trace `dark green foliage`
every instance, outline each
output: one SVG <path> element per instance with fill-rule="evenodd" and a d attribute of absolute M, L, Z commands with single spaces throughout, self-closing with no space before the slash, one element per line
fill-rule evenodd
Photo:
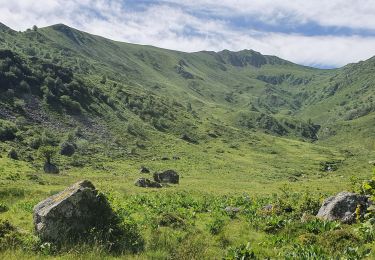
<path fill-rule="evenodd" d="M 18 160 L 19 158 L 18 154 L 16 150 L 12 148 L 8 153 L 8 157 L 14 160 Z"/>
<path fill-rule="evenodd" d="M 306 246 L 294 245 L 294 246 L 290 251 L 286 253 L 285 258 L 286 259 L 290 260 L 295 259 L 309 259 L 324 260 L 328 259 L 328 255 L 320 248 L 316 246 Z"/>
<path fill-rule="evenodd" d="M 75 153 L 76 145 L 72 143 L 66 142 L 65 142 L 61 145 L 60 154 L 63 155 L 67 156 L 71 156 Z"/>
<path fill-rule="evenodd" d="M 178 214 L 165 212 L 160 215 L 158 219 L 158 224 L 161 226 L 168 226 L 174 228 L 184 228 L 186 225 L 185 220 L 180 216 Z"/>
<path fill-rule="evenodd" d="M 243 260 L 258 259 L 256 256 L 256 255 L 250 246 L 250 243 L 247 243 L 245 246 L 244 244 L 234 248 L 229 248 L 227 254 L 224 259 L 229 260 Z"/>
<path fill-rule="evenodd" d="M 207 227 L 208 227 L 210 233 L 214 235 L 218 235 L 221 232 L 225 225 L 225 220 L 223 216 L 221 215 L 215 215 L 212 220 L 208 223 Z"/>
<path fill-rule="evenodd" d="M 1 213 L 5 212 L 9 210 L 8 206 L 2 203 L 0 203 L 0 213 Z"/>
<path fill-rule="evenodd" d="M 76 114 L 79 114 L 82 110 L 80 103 L 76 101 L 70 99 L 72 98 L 68 97 L 70 96 L 64 95 L 60 97 L 60 101 L 62 105 L 66 108 L 68 112 Z"/>
<path fill-rule="evenodd" d="M 40 156 L 44 159 L 46 163 L 51 164 L 51 161 L 54 156 L 56 153 L 56 148 L 55 148 L 51 146 L 44 146 L 39 148 L 39 152 Z"/>
<path fill-rule="evenodd" d="M 16 138 L 17 130 L 18 132 L 16 125 L 13 123 L 9 121 L 1 120 L 0 118 L 0 141 L 7 141 L 12 140 Z"/>

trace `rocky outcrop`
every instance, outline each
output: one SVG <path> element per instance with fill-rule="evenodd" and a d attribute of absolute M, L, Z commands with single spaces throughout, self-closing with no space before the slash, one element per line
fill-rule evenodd
<path fill-rule="evenodd" d="M 359 214 L 360 216 L 363 215 L 370 204 L 369 198 L 367 196 L 354 193 L 346 192 L 342 192 L 334 196 L 327 198 L 323 203 L 317 215 L 317 217 L 321 218 L 325 220 L 329 220 L 333 221 L 336 220 L 341 222 L 350 224 L 354 222 Z"/>
<path fill-rule="evenodd" d="M 161 183 L 166 183 L 179 184 L 179 174 L 173 170 L 167 170 L 163 172 L 160 172 L 154 173 L 153 177 L 156 182 Z"/>
<path fill-rule="evenodd" d="M 80 238 L 86 238 L 91 230 L 102 231 L 112 223 L 115 223 L 117 219 L 104 195 L 99 194 L 92 183 L 86 180 L 77 183 L 69 187 L 63 191 L 55 195 L 50 197 L 36 205 L 34 209 L 33 215 L 35 231 L 42 241 L 56 242 L 63 243 L 68 243 Z"/>

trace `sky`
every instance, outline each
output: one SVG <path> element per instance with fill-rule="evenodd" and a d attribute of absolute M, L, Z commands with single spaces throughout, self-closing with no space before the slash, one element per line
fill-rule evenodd
<path fill-rule="evenodd" d="M 244 49 L 252 49 L 268 55 L 275 55 L 299 64 L 327 68 L 339 67 L 375 56 L 375 0 L 232 0 L 65 0 L 0 0 L 0 21 L 13 29 L 22 31 L 35 25 L 42 27 L 60 23 L 94 34 L 121 41 L 156 46 L 169 49 L 191 52 L 204 50 L 217 51 L 225 49 L 236 51 Z"/>

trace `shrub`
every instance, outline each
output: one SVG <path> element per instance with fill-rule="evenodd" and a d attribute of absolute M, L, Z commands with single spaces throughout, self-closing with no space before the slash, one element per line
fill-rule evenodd
<path fill-rule="evenodd" d="M 18 160 L 19 159 L 18 154 L 16 150 L 12 148 L 9 152 L 8 155 L 8 157 L 14 160 Z"/>
<path fill-rule="evenodd" d="M 50 146 L 44 146 L 39 148 L 39 152 L 40 156 L 44 158 L 46 162 L 50 164 L 53 157 L 56 153 L 56 149 L 54 147 Z"/>
<path fill-rule="evenodd" d="M 7 220 L 0 220 L 0 250 L 13 249 L 19 245 L 21 244 L 21 240 L 20 235 L 15 226 L 14 226 Z"/>
<path fill-rule="evenodd" d="M 337 230 L 329 231 L 323 234 L 322 235 L 319 240 L 320 244 L 326 248 L 332 253 L 341 252 L 345 250 L 346 248 L 350 247 L 354 247 L 359 244 L 360 240 L 357 235 L 352 232 L 352 231 L 344 229 L 339 229 L 341 230 Z"/>
<path fill-rule="evenodd" d="M 15 139 L 17 131 L 17 128 L 15 124 L 11 122 L 3 120 L 0 119 L 0 141 L 7 141 Z"/>
<path fill-rule="evenodd" d="M 1 202 L 0 203 L 0 213 L 1 213 L 5 212 L 9 210 L 8 206 Z"/>
<path fill-rule="evenodd" d="M 162 213 L 160 217 L 158 219 L 158 224 L 161 226 L 166 226 L 174 228 L 182 228 L 186 226 L 186 224 L 183 218 L 180 216 L 178 214 L 165 212 L 166 213 Z"/>
<path fill-rule="evenodd" d="M 287 260 L 301 259 L 305 259 L 324 260 L 329 259 L 328 257 L 322 249 L 314 245 L 304 246 L 300 246 L 302 245 L 295 244 L 291 250 L 286 253 L 285 258 Z"/>
<path fill-rule="evenodd" d="M 66 95 L 63 95 L 60 97 L 60 101 L 62 104 L 69 112 L 79 114 L 77 113 L 81 113 L 82 109 L 81 105 L 77 101 L 73 101 L 70 97 Z"/>
<path fill-rule="evenodd" d="M 64 142 L 61 146 L 60 153 L 61 155 L 70 156 L 68 157 L 72 156 L 75 152 L 76 147 L 75 144 L 70 143 L 68 142 Z"/>
<path fill-rule="evenodd" d="M 243 244 L 237 247 L 230 247 L 225 257 L 223 258 L 226 260 L 237 260 L 257 259 L 257 258 L 253 250 L 251 249 L 250 244 L 251 243 L 247 243 L 246 245 Z"/>
<path fill-rule="evenodd" d="M 225 225 L 225 221 L 222 216 L 215 216 L 208 224 L 207 226 L 209 230 L 209 231 L 212 235 L 216 235 L 220 233 L 223 229 Z"/>

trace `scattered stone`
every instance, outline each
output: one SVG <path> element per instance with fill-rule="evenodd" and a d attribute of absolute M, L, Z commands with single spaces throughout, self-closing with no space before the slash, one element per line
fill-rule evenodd
<path fill-rule="evenodd" d="M 150 173 L 150 171 L 147 167 L 143 166 L 141 166 L 140 171 L 140 173 Z"/>
<path fill-rule="evenodd" d="M 45 173 L 56 174 L 60 173 L 59 172 L 59 168 L 55 165 L 49 162 L 45 162 L 44 166 L 43 168 Z"/>
<path fill-rule="evenodd" d="M 273 205 L 270 204 L 266 205 L 261 209 L 266 212 L 270 212 L 273 211 L 274 208 Z"/>
<path fill-rule="evenodd" d="M 375 160 L 371 161 L 369 161 L 369 165 L 370 164 L 374 166 L 375 166 Z"/>
<path fill-rule="evenodd" d="M 359 209 L 359 213 L 362 217 L 371 203 L 369 200 L 368 196 L 347 192 L 340 192 L 336 196 L 332 196 L 326 199 L 323 203 L 317 215 L 317 217 L 321 218 L 325 220 L 329 220 L 332 221 L 337 220 L 343 223 L 348 223 L 348 224 L 352 223 L 356 220 L 357 214 L 356 210 Z"/>
<path fill-rule="evenodd" d="M 165 157 L 163 157 L 160 159 L 164 161 L 169 160 L 169 157 L 164 156 Z"/>
<path fill-rule="evenodd" d="M 66 156 L 70 157 L 71 156 L 75 153 L 76 145 L 68 142 L 64 142 L 61 146 L 60 154 Z"/>
<path fill-rule="evenodd" d="M 173 160 L 180 160 L 181 158 L 177 156 L 173 156 Z"/>
<path fill-rule="evenodd" d="M 153 177 L 156 182 L 161 183 L 166 183 L 179 184 L 179 175 L 176 171 L 172 170 L 167 170 L 163 172 L 158 172 L 154 173 Z"/>
<path fill-rule="evenodd" d="M 35 231 L 41 239 L 43 241 L 67 243 L 88 236 L 90 231 L 94 229 L 100 231 L 109 223 L 115 222 L 116 216 L 113 212 L 106 198 L 98 192 L 90 181 L 85 180 L 74 184 L 63 191 L 37 204 L 34 208 L 33 215 Z"/>
<path fill-rule="evenodd" d="M 236 207 L 228 206 L 224 209 L 227 213 L 236 213 L 240 212 L 240 208 Z"/>
<path fill-rule="evenodd" d="M 163 186 L 159 183 L 146 178 L 139 178 L 135 183 L 136 186 L 140 187 L 149 188 L 147 187 L 154 188 L 162 188 Z"/>

